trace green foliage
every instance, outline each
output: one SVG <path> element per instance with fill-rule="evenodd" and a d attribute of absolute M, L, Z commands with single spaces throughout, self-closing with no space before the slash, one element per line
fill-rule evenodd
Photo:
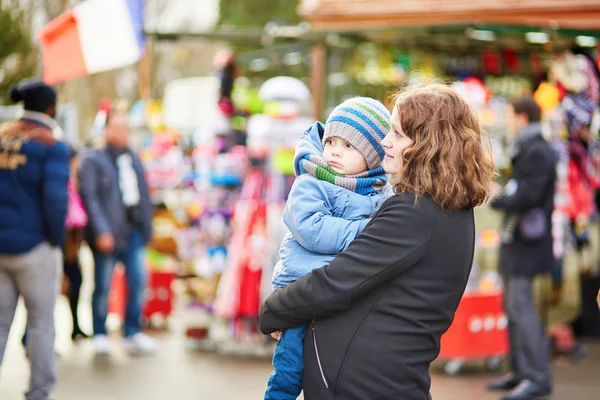
<path fill-rule="evenodd" d="M 296 25 L 300 20 L 296 11 L 298 4 L 298 0 L 220 0 L 220 7 L 218 25 L 229 25 L 245 27 L 262 27 L 269 22 L 275 22 L 281 25 Z"/>
<path fill-rule="evenodd" d="M 8 90 L 10 86 L 17 83 L 23 78 L 32 76 L 35 72 L 36 58 L 36 52 L 33 46 L 30 31 L 30 27 L 26 20 L 24 11 L 18 6 L 18 2 L 10 2 L 6 3 L 0 2 L 0 103 L 9 103 Z"/>
<path fill-rule="evenodd" d="M 245 28 L 255 28 L 259 29 L 264 28 L 267 23 L 273 22 L 281 26 L 296 25 L 301 21 L 297 13 L 298 0 L 220 0 L 218 26 L 222 27 Z M 239 54 L 257 50 L 263 47 L 260 43 L 260 38 L 256 37 L 240 37 L 229 42 L 230 48 Z"/>

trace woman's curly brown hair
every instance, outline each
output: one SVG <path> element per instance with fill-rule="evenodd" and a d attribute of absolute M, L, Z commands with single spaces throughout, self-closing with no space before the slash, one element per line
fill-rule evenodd
<path fill-rule="evenodd" d="M 414 142 L 403 153 L 402 172 L 391 179 L 396 193 L 411 192 L 421 195 L 427 194 L 447 212 L 459 209 L 467 209 L 483 204 L 487 201 L 496 172 L 492 159 L 490 147 L 482 143 L 483 134 L 476 113 L 457 92 L 442 84 L 432 83 L 420 86 L 410 87 L 396 95 L 395 107 L 402 130 Z"/>

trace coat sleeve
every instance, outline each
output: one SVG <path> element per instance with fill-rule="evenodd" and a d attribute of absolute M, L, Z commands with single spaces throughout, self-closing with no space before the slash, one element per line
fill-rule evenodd
<path fill-rule="evenodd" d="M 95 238 L 105 233 L 112 233 L 108 217 L 100 201 L 101 193 L 98 192 L 99 180 L 101 172 L 97 162 L 93 157 L 90 153 L 82 161 L 78 173 L 78 182 L 80 194 L 89 217 L 89 222 Z"/>
<path fill-rule="evenodd" d="M 305 248 L 311 252 L 321 254 L 334 255 L 346 249 L 350 244 L 366 226 L 368 219 L 352 220 L 332 216 L 333 205 L 325 187 L 319 180 L 308 176 L 298 177 L 290 192 L 284 214 L 284 222 L 296 240 Z"/>
<path fill-rule="evenodd" d="M 347 310 L 353 301 L 378 286 L 384 284 L 413 266 L 423 257 L 430 239 L 434 218 L 433 213 L 424 202 L 414 205 L 414 195 L 402 194 L 393 197 L 385 202 L 381 210 L 371 221 L 360 236 L 354 240 L 348 249 L 340 254 L 327 266 L 319 268 L 284 288 L 274 292 L 265 300 L 260 313 L 260 325 L 263 333 L 268 334 L 280 329 L 286 329 L 316 318 L 323 318 Z"/>
<path fill-rule="evenodd" d="M 142 206 L 144 215 L 143 226 L 144 243 L 148 243 L 152 237 L 152 226 L 153 214 L 154 212 L 145 175 L 145 170 L 143 164 L 139 158 L 135 153 L 132 153 L 135 160 L 138 177 L 139 181 L 138 184 L 142 201 Z"/>
<path fill-rule="evenodd" d="M 65 225 L 68 203 L 68 191 L 69 165 L 67 148 L 64 143 L 58 142 L 51 147 L 44 165 L 43 196 L 43 213 L 47 235 L 48 242 L 53 246 L 62 246 L 65 239 L 66 230 Z"/>
<path fill-rule="evenodd" d="M 536 148 L 524 156 L 520 162 L 514 166 L 513 180 L 515 179 L 517 186 L 516 190 L 513 194 L 498 197 L 492 201 L 491 206 L 495 209 L 516 212 L 525 211 L 535 207 L 539 207 L 548 194 L 546 189 L 553 178 L 555 173 L 554 168 L 555 168 L 554 161 L 549 153 L 540 148 Z"/>

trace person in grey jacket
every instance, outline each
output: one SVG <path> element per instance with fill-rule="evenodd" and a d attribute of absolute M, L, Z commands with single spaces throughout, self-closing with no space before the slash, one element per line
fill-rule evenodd
<path fill-rule="evenodd" d="M 502 241 L 500 252 L 500 271 L 505 279 L 504 307 L 508 318 L 511 372 L 500 379 L 490 382 L 489 389 L 500 391 L 511 391 L 504 396 L 503 400 L 518 400 L 550 396 L 552 389 L 551 365 L 545 332 L 534 301 L 533 292 L 533 281 L 536 275 L 550 273 L 554 265 L 551 222 L 554 205 L 554 195 L 556 183 L 556 167 L 557 157 L 551 146 L 542 136 L 541 111 L 532 96 L 515 99 L 512 105 L 514 130 L 517 135 L 512 147 L 512 172 L 510 181 L 502 192 L 491 203 L 492 207 L 505 213 L 501 237 Z"/>
<path fill-rule="evenodd" d="M 107 315 L 108 299 L 112 274 L 116 262 L 120 261 L 124 264 L 128 289 L 128 297 L 124 324 L 125 348 L 132 353 L 146 353 L 155 350 L 156 344 L 153 339 L 140 332 L 141 316 L 146 279 L 146 271 L 144 261 L 144 247 L 151 238 L 152 228 L 152 208 L 142 164 L 138 157 L 128 146 L 129 130 L 126 115 L 112 112 L 107 116 L 105 131 L 106 144 L 104 148 L 89 151 L 83 156 L 78 176 L 79 188 L 84 204 L 89 216 L 89 222 L 86 233 L 86 239 L 93 253 L 95 266 L 95 287 L 92 300 L 94 343 L 97 355 L 110 353 L 110 344 L 105 325 Z"/>
<path fill-rule="evenodd" d="M 466 285 L 474 255 L 475 232 L 473 208 L 487 201 L 494 175 L 493 159 L 481 142 L 481 132 L 476 114 L 458 94 L 444 85 L 431 84 L 408 89 L 397 97 L 391 120 L 391 129 L 381 144 L 385 150 L 384 169 L 390 175 L 396 194 L 385 201 L 359 236 L 327 266 L 315 269 L 307 275 L 271 294 L 260 309 L 260 328 L 266 334 L 310 322 L 304 345 L 304 399 L 309 400 L 397 400 L 425 400 L 430 398 L 429 366 L 439 353 L 441 336 L 449 327 Z"/>

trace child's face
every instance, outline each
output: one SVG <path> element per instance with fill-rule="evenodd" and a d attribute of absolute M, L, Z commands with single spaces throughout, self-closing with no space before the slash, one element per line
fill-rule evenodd
<path fill-rule="evenodd" d="M 363 156 L 355 147 L 345 140 L 339 137 L 331 136 L 326 139 L 324 146 L 323 158 L 332 168 L 337 173 L 345 175 L 352 175 L 361 173 L 367 170 L 367 166 L 365 158 Z"/>

